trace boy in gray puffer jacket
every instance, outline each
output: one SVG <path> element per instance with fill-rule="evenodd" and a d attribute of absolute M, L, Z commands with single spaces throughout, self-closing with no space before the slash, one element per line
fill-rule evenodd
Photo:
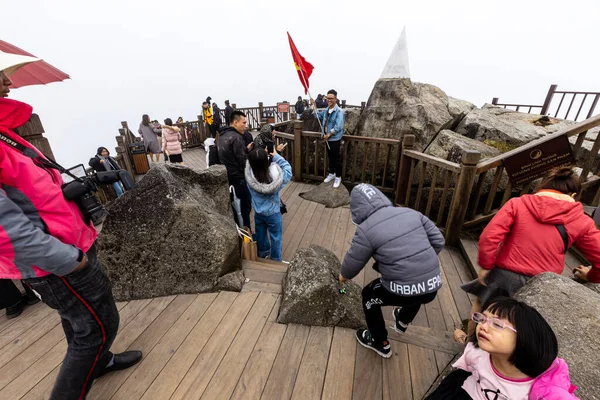
<path fill-rule="evenodd" d="M 388 359 L 392 355 L 381 307 L 388 305 L 399 306 L 394 310 L 395 330 L 401 334 L 405 332 L 409 323 L 415 318 L 421 306 L 434 300 L 442 283 L 438 258 L 437 254 L 444 248 L 444 238 L 433 222 L 420 213 L 409 208 L 394 207 L 389 199 L 375 187 L 367 184 L 360 184 L 351 191 L 350 205 L 353 223 L 358 225 L 351 245 L 341 265 L 340 282 L 354 278 L 364 267 L 372 256 L 376 262 L 373 267 L 382 276 L 365 286 L 362 292 L 363 305 L 368 329 L 359 329 L 356 333 L 357 341 L 365 347 L 373 350 L 383 357 Z"/>

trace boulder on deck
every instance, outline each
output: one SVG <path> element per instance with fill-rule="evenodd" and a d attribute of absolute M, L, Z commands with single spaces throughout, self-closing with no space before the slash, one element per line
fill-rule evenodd
<path fill-rule="evenodd" d="M 335 208 L 348 205 L 350 201 L 350 197 L 348 189 L 343 185 L 341 185 L 337 188 L 333 188 L 333 182 L 323 183 L 307 192 L 300 193 L 299 196 L 303 199 L 325 205 L 328 208 Z"/>
<path fill-rule="evenodd" d="M 154 165 L 133 191 L 127 192 L 109 207 L 109 215 L 104 223 L 100 238 L 101 249 L 99 257 L 113 285 L 113 292 L 117 300 L 148 298 L 176 294 L 208 292 L 216 290 L 220 277 L 236 270 L 240 265 L 240 255 L 239 242 L 231 211 L 226 170 L 223 166 L 215 166 L 205 170 L 197 170 L 177 165 Z"/>
<path fill-rule="evenodd" d="M 312 244 L 309 248 L 298 249 L 290 262 L 282 287 L 283 294 L 277 322 L 282 323 L 293 323 L 312 326 L 338 326 L 350 328 L 366 327 L 362 305 L 361 287 L 350 281 L 342 285 L 338 281 L 340 269 L 340 262 L 335 254 L 325 248 Z M 340 293 L 341 288 L 345 288 L 345 293 Z"/>

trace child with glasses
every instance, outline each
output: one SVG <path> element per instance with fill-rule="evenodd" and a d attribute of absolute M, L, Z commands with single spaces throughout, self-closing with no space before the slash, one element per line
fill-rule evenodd
<path fill-rule="evenodd" d="M 456 369 L 442 381 L 439 387 L 426 400 L 450 399 L 457 400 L 467 399 L 496 400 L 547 399 L 576 399 L 573 393 L 577 388 L 570 383 L 568 367 L 564 360 L 557 358 L 558 346 L 556 337 L 550 326 L 536 310 L 526 304 L 510 298 L 497 298 L 482 313 L 476 312 L 472 314 L 472 320 L 477 323 L 474 341 L 467 344 L 463 354 L 457 362 L 453 365 Z"/>

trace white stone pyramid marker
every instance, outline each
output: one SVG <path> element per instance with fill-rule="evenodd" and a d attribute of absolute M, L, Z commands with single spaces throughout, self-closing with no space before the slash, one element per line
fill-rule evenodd
<path fill-rule="evenodd" d="M 392 51 L 385 67 L 381 75 L 380 79 L 389 78 L 410 78 L 409 65 L 408 53 L 406 35 L 406 29 L 405 26 L 397 42 Z"/>

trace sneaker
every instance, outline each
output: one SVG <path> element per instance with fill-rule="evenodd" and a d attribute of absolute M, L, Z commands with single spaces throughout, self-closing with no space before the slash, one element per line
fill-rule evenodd
<path fill-rule="evenodd" d="M 328 183 L 335 179 L 335 174 L 328 174 L 328 176 L 324 179 L 324 183 Z"/>
<path fill-rule="evenodd" d="M 336 177 L 334 181 L 333 188 L 338 188 L 340 186 L 341 182 L 341 178 L 337 177 Z"/>
<path fill-rule="evenodd" d="M 400 306 L 400 308 L 395 308 L 393 311 L 394 322 L 394 326 L 391 327 L 395 330 L 394 331 L 401 335 L 402 335 L 406 332 L 408 325 L 401 322 L 399 319 L 401 308 Z"/>
<path fill-rule="evenodd" d="M 369 331 L 365 329 L 358 329 L 356 332 L 356 336 L 358 343 L 364 347 L 372 350 L 384 358 L 389 358 L 392 356 L 391 347 L 389 341 L 385 341 L 381 344 L 376 344 L 373 339 Z"/>

